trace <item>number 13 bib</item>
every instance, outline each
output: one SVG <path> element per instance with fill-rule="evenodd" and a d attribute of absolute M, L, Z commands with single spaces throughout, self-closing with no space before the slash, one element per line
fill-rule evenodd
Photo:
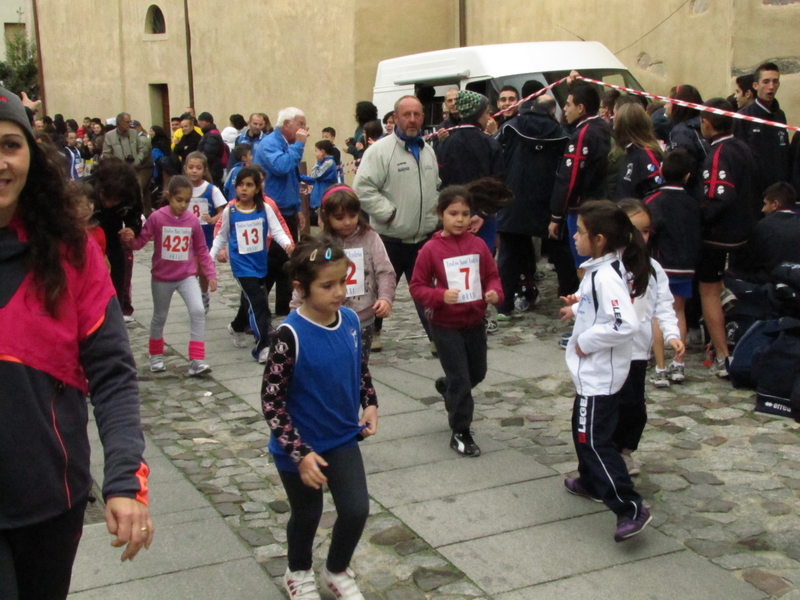
<path fill-rule="evenodd" d="M 264 221 L 258 218 L 253 220 L 236 222 L 236 236 L 239 254 L 247 254 L 259 252 L 264 250 L 264 242 L 262 234 Z"/>
<path fill-rule="evenodd" d="M 480 277 L 480 254 L 472 254 L 445 259 L 443 260 L 448 285 L 448 289 L 459 289 L 458 299 L 456 303 L 464 303 L 482 299 L 483 295 Z"/>

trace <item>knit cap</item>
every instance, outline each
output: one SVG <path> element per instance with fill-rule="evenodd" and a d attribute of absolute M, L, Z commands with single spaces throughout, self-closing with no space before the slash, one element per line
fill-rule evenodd
<path fill-rule="evenodd" d="M 25 108 L 17 95 L 0 86 L 0 120 L 4 120 L 13 122 L 20 126 L 31 141 L 34 137 L 33 130 Z"/>
<path fill-rule="evenodd" d="M 483 95 L 473 91 L 463 90 L 458 93 L 455 102 L 455 108 L 459 113 L 461 119 L 466 120 L 473 120 L 482 115 L 488 106 L 488 99 Z"/>

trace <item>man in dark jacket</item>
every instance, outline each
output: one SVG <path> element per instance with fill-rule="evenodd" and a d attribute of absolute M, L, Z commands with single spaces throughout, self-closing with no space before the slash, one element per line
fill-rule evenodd
<path fill-rule="evenodd" d="M 222 191 L 223 178 L 225 165 L 223 165 L 224 148 L 225 144 L 217 127 L 214 123 L 213 116 L 207 112 L 202 112 L 198 118 L 198 125 L 204 133 L 198 144 L 197 149 L 207 157 L 209 169 L 213 182 Z"/>
<path fill-rule="evenodd" d="M 187 113 L 184 113 L 181 117 L 181 130 L 183 134 L 175 145 L 173 155 L 179 159 L 181 167 L 185 164 L 186 156 L 192 152 L 196 151 L 202 136 L 195 130 L 193 118 Z"/>
<path fill-rule="evenodd" d="M 450 135 L 439 144 L 436 151 L 442 188 L 451 185 L 464 185 L 485 177 L 501 178 L 504 169 L 501 146 L 498 141 L 483 131 L 490 118 L 488 98 L 478 93 L 464 90 L 458 93 L 455 106 L 461 117 L 460 127 L 451 131 Z M 495 253 L 495 246 L 497 219 L 495 214 L 482 214 L 477 210 L 470 224 L 470 230 L 485 241 L 491 253 Z"/>
<path fill-rule="evenodd" d="M 760 217 L 761 201 L 767 188 L 776 182 L 789 182 L 790 150 L 788 131 L 783 128 L 737 119 L 733 128 L 734 135 L 749 146 L 756 164 L 756 170 L 753 183 L 753 213 L 756 218 Z M 775 96 L 780 85 L 780 74 L 777 64 L 769 62 L 759 66 L 755 73 L 754 88 L 756 92 L 756 100 L 739 112 L 741 114 L 786 124 L 786 116 L 780 108 Z"/>
<path fill-rule="evenodd" d="M 723 274 L 729 253 L 744 246 L 754 224 L 752 192 L 752 185 L 755 169 L 753 157 L 747 145 L 732 135 L 733 118 L 704 111 L 701 115 L 701 131 L 704 137 L 711 145 L 711 150 L 705 161 L 703 169 L 704 196 L 700 202 L 703 220 L 703 242 L 696 271 L 699 284 L 703 314 L 716 354 L 716 359 L 710 371 L 720 377 L 727 377 L 727 359 L 729 355 L 721 299 Z M 714 98 L 706 102 L 706 106 L 731 111 L 732 107 L 726 99 Z"/>
<path fill-rule="evenodd" d="M 520 289 L 522 296 L 529 302 L 535 301 L 535 287 L 536 257 L 532 237 L 546 237 L 550 218 L 550 200 L 555 182 L 556 173 L 568 138 L 567 134 L 554 118 L 556 103 L 552 97 L 545 95 L 522 105 L 518 116 L 506 122 L 500 130 L 498 137 L 502 145 L 507 184 L 514 194 L 512 202 L 498 213 L 498 229 L 500 240 L 498 266 L 504 292 L 504 302 L 498 305 L 498 314 L 508 316 L 514 307 L 514 295 Z"/>

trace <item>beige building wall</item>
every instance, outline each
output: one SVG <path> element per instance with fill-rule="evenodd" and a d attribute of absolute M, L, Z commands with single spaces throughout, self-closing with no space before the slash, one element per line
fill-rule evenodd
<path fill-rule="evenodd" d="M 733 92 L 733 69 L 749 70 L 765 60 L 780 57 L 794 57 L 794 74 L 784 74 L 779 98 L 791 124 L 800 124 L 800 67 L 797 63 L 800 52 L 797 34 L 800 29 L 800 3 L 778 5 L 783 0 L 692 0 L 669 17 L 682 4 L 682 0 L 655 2 L 648 0 L 609 1 L 583 0 L 560 0 L 556 2 L 531 2 L 501 3 L 491 0 L 468 0 L 467 39 L 470 45 L 531 41 L 575 40 L 580 38 L 602 42 L 624 63 L 645 89 L 665 96 L 674 85 L 689 83 L 696 86 L 704 97 L 727 96 Z"/>
<path fill-rule="evenodd" d="M 312 137 L 305 158 L 313 162 L 313 142 L 321 138 L 321 128 L 332 125 L 337 131 L 339 146 L 355 130 L 354 107 L 358 100 L 370 99 L 378 61 L 400 55 L 449 47 L 457 43 L 457 0 L 408 0 L 401 11 L 393 4 L 368 0 L 309 0 L 254 2 L 247 0 L 193 0 L 189 2 L 195 110 L 211 112 L 221 130 L 232 113 L 266 112 L 275 125 L 278 109 L 293 105 L 305 110 Z M 124 110 L 148 127 L 155 123 L 157 99 L 152 84 L 168 85 L 170 115 L 179 115 L 190 102 L 183 0 L 76 0 L 67 4 L 57 0 L 38 0 L 48 111 L 79 119 L 86 115 L 108 118 Z M 153 2 L 162 9 L 167 27 L 164 35 L 145 35 L 145 15 Z M 100 28 L 73 27 L 73 14 L 91 14 Z"/>
<path fill-rule="evenodd" d="M 183 7 L 182 0 L 158 0 L 166 22 L 166 35 L 149 35 L 145 33 L 145 18 L 150 2 L 113 0 L 83 0 L 80 11 L 73 3 L 39 0 L 39 30 L 48 114 L 60 113 L 80 121 L 83 116 L 96 116 L 105 119 L 126 111 L 149 128 L 153 121 L 150 84 L 167 84 L 172 107 L 187 103 L 188 93 Z M 76 27 L 75 14 L 91 14 L 94 27 Z"/>

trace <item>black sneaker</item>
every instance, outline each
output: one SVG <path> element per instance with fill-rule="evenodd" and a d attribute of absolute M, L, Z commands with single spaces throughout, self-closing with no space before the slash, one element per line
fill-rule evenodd
<path fill-rule="evenodd" d="M 462 456 L 471 457 L 476 457 L 480 456 L 481 452 L 480 448 L 475 442 L 470 432 L 465 432 L 461 433 L 453 433 L 450 442 L 450 447 Z"/>
<path fill-rule="evenodd" d="M 642 532 L 652 519 L 650 512 L 644 505 L 641 505 L 638 511 L 638 516 L 634 519 L 622 516 L 618 517 L 614 537 L 615 542 L 622 542 Z"/>
<path fill-rule="evenodd" d="M 446 393 L 447 387 L 447 382 L 446 377 L 440 377 L 435 380 L 435 388 L 438 393 L 444 397 Z"/>

